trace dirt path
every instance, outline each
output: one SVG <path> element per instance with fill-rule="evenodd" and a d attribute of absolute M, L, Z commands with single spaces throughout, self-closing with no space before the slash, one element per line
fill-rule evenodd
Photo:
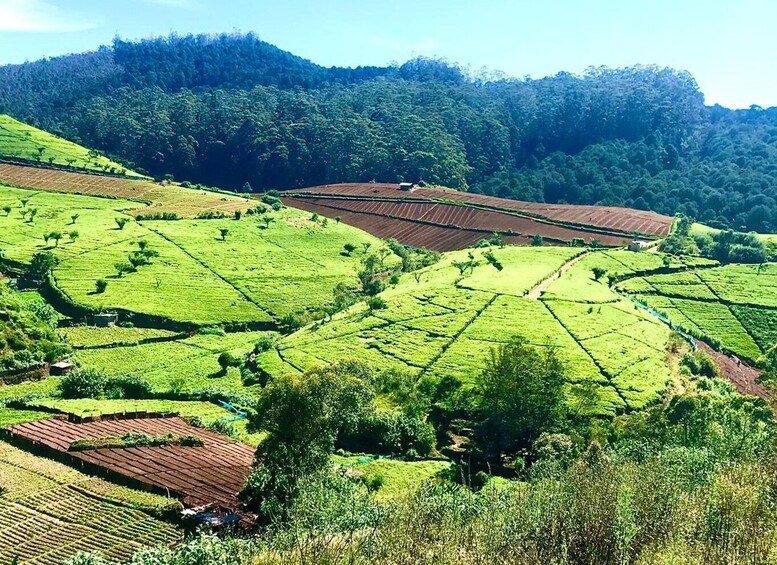
<path fill-rule="evenodd" d="M 551 284 L 557 280 L 576 263 L 585 256 L 588 254 L 584 252 L 574 257 L 562 265 L 559 270 L 552 275 L 542 281 L 529 291 L 525 296 L 530 299 L 538 300 Z"/>
<path fill-rule="evenodd" d="M 722 375 L 732 383 L 739 393 L 757 396 L 765 400 L 769 400 L 769 394 L 765 387 L 757 383 L 756 379 L 761 375 L 762 371 L 758 370 L 735 358 L 716 351 L 709 345 L 701 341 L 697 340 L 697 344 L 700 350 L 704 351 L 712 357 L 718 366 Z"/>

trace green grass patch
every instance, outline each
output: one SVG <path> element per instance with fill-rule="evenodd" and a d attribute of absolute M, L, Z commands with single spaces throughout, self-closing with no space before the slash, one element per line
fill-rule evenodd
<path fill-rule="evenodd" d="M 170 331 L 150 328 L 100 327 L 75 326 L 59 328 L 56 333 L 65 341 L 75 347 L 102 347 L 122 345 L 136 345 L 140 342 L 148 339 L 171 338 L 177 334 Z"/>
<path fill-rule="evenodd" d="M 37 163 L 74 167 L 90 171 L 105 172 L 130 176 L 141 176 L 121 164 L 119 164 L 98 153 L 66 140 L 18 121 L 7 115 L 0 114 L 0 156 L 26 160 Z"/>
<path fill-rule="evenodd" d="M 160 223 L 149 225 L 231 284 L 276 318 L 302 310 L 318 308 L 331 301 L 333 288 L 341 283 L 354 287 L 358 286 L 357 274 L 361 267 L 363 244 L 370 244 L 370 252 L 376 252 L 382 245 L 380 240 L 358 229 L 331 220 L 325 227 L 320 221 L 312 221 L 309 213 L 287 208 L 270 216 L 275 220 L 268 226 L 256 217 L 245 216 L 240 220 L 199 220 Z M 350 256 L 343 254 L 344 245 L 351 243 L 359 249 Z M 229 229 L 226 239 L 220 237 L 220 229 Z M 398 259 L 393 256 L 387 263 L 395 264 Z"/>

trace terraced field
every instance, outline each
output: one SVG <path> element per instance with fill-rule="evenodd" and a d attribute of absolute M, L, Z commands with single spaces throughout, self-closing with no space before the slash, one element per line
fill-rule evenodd
<path fill-rule="evenodd" d="M 345 244 L 351 244 L 360 250 L 366 245 L 376 252 L 384 243 L 363 231 L 341 223 L 312 221 L 310 215 L 296 210 L 286 209 L 273 215 L 275 221 L 268 226 L 258 220 L 244 219 L 238 222 L 230 220 L 212 220 L 148 223 L 149 228 L 193 258 L 275 319 L 302 309 L 316 309 L 331 300 L 334 287 L 341 283 L 357 286 L 357 272 L 361 269 L 361 253 L 346 256 L 343 251 Z M 216 241 L 213 234 L 218 234 L 221 227 L 230 230 L 226 241 Z M 395 264 L 398 260 L 393 256 L 387 260 L 387 264 Z"/>
<path fill-rule="evenodd" d="M 519 333 L 537 346 L 555 345 L 569 367 L 570 384 L 596 383 L 599 399 L 594 411 L 607 414 L 639 407 L 657 399 L 671 376 L 664 360 L 669 329 L 592 278 L 591 262 L 605 262 L 625 273 L 636 267 L 645 271 L 662 265 L 662 257 L 618 251 L 596 254 L 576 262 L 559 280 L 552 283 L 540 301 L 527 298 L 529 291 L 581 252 L 570 248 L 547 249 L 514 247 L 492 250 L 504 270 L 498 271 L 482 259 L 482 250 L 474 253 L 480 265 L 462 275 L 453 263 L 466 257 L 466 252 L 449 252 L 441 262 L 414 275 L 405 275 L 397 286 L 381 293 L 388 308 L 371 311 L 361 303 L 326 323 L 317 323 L 279 341 L 275 350 L 262 354 L 261 364 L 270 374 L 304 370 L 316 364 L 327 364 L 344 357 L 360 358 L 379 371 L 397 370 L 434 378 L 452 376 L 467 384 L 475 383 L 489 349 Z M 600 304 L 588 304 L 587 295 L 569 292 L 570 280 L 572 288 L 595 286 Z"/>
<path fill-rule="evenodd" d="M 174 389 L 180 392 L 192 392 L 215 389 L 241 394 L 251 393 L 252 389 L 243 387 L 238 369 L 230 367 L 225 374 L 218 363 L 218 356 L 226 351 L 242 359 L 253 349 L 254 345 L 262 336 L 273 335 L 266 332 L 242 332 L 222 335 L 197 335 L 173 341 L 147 344 L 87 349 L 77 351 L 76 358 L 81 366 L 103 371 L 110 375 L 129 374 L 141 377 L 149 381 L 157 392 L 164 392 Z"/>
<path fill-rule="evenodd" d="M 635 236 L 655 237 L 668 235 L 673 222 L 672 218 L 648 212 L 618 208 L 540 204 L 514 201 L 438 188 L 426 188 L 402 192 L 397 185 L 373 183 L 330 185 L 296 190 L 286 193 L 286 204 L 330 217 L 340 216 L 344 221 L 383 238 L 394 238 L 406 244 L 442 251 L 461 249 L 471 245 L 495 232 L 502 234 L 512 244 L 531 244 L 536 236 L 541 236 L 549 243 L 568 243 L 579 239 L 589 243 L 595 240 L 605 246 L 619 247 Z"/>
<path fill-rule="evenodd" d="M 171 213 L 183 218 L 192 218 L 206 211 L 231 215 L 236 211 L 244 211 L 256 205 L 255 202 L 229 194 L 183 187 L 173 184 L 164 185 L 145 180 L 137 180 L 70 172 L 0 163 L 0 183 L 16 187 L 45 191 L 105 197 L 109 198 L 130 200 L 141 204 L 129 212 L 133 216 Z"/>
<path fill-rule="evenodd" d="M 179 417 L 165 418 L 131 419 L 108 421 L 98 421 L 78 424 L 62 419 L 51 419 L 12 426 L 8 431 L 11 436 L 25 443 L 40 445 L 73 461 L 108 470 L 113 476 L 120 475 L 146 487 L 169 492 L 180 498 L 186 507 L 214 503 L 234 510 L 238 505 L 237 495 L 250 472 L 254 451 L 250 446 L 231 441 L 213 432 L 190 426 Z M 102 448 L 74 451 L 70 449 L 71 444 L 78 440 L 120 436 L 127 433 L 143 433 L 153 436 L 172 434 L 181 437 L 195 436 L 204 443 L 199 446 L 166 445 L 158 447 Z"/>
<path fill-rule="evenodd" d="M 18 121 L 9 116 L 0 114 L 0 157 L 8 157 L 38 163 L 53 165 L 65 166 L 99 172 L 107 172 L 134 177 L 140 177 L 137 173 L 105 157 L 76 144 Z"/>
<path fill-rule="evenodd" d="M 132 553 L 145 545 L 170 544 L 182 538 L 182 532 L 154 515 L 176 507 L 176 502 L 164 497 L 119 486 L 82 473 L 69 466 L 26 452 L 0 440 L 0 485 L 4 489 L 0 494 L 0 559 L 3 563 L 38 564 L 59 565 L 68 557 L 79 551 L 98 551 L 111 561 L 127 562 Z"/>
<path fill-rule="evenodd" d="M 319 307 L 331 298 L 333 288 L 338 284 L 357 285 L 356 273 L 360 268 L 360 255 L 346 256 L 343 251 L 344 244 L 370 245 L 377 251 L 381 241 L 355 228 L 335 222 L 314 222 L 308 213 L 288 209 L 272 213 L 269 225 L 253 216 L 245 216 L 240 220 L 130 221 L 120 230 L 116 218 L 131 220 L 128 213 L 139 205 L 130 201 L 26 190 L 6 187 L 0 189 L 0 208 L 11 207 L 8 213 L 0 212 L 0 247 L 8 260 L 26 264 L 36 252 L 51 251 L 61 259 L 54 273 L 54 282 L 70 301 L 93 310 L 115 309 L 198 325 L 221 323 L 268 324 L 289 313 Z M 150 264 L 119 277 L 115 265 L 125 262 L 141 240 L 158 255 Z M 108 282 L 105 292 L 96 293 L 95 286 L 99 278 Z M 30 209 L 38 210 L 32 222 L 21 215 Z M 61 234 L 59 242 L 43 237 L 53 232 Z M 228 230 L 229 235 L 221 237 L 221 229 Z"/>
<path fill-rule="evenodd" d="M 684 272 L 633 278 L 618 285 L 619 290 L 633 294 L 650 306 L 667 316 L 671 321 L 694 335 L 711 340 L 722 348 L 746 360 L 755 361 L 777 343 L 777 265 L 729 265 L 721 267 L 692 269 Z"/>

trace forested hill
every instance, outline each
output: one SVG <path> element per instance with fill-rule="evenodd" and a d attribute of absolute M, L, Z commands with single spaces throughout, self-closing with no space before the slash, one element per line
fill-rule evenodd
<path fill-rule="evenodd" d="M 176 178 L 239 189 L 289 188 L 333 182 L 418 180 L 518 199 L 629 206 L 671 214 L 683 212 L 711 224 L 767 232 L 777 232 L 777 109 L 736 111 L 704 105 L 702 93 L 689 73 L 652 67 L 593 68 L 581 76 L 567 74 L 536 80 L 474 78 L 446 62 L 422 59 L 388 67 L 326 68 L 262 42 L 254 36 L 223 35 L 215 37 L 189 36 L 130 42 L 120 40 L 95 52 L 0 68 L 0 111 L 100 150 L 157 175 L 172 173 Z"/>

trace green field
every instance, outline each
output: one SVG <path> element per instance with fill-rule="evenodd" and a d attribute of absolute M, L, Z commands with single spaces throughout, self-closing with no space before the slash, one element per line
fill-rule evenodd
<path fill-rule="evenodd" d="M 171 339 L 179 335 L 168 330 L 149 328 L 138 328 L 114 327 L 100 328 L 84 326 L 58 328 L 57 333 L 62 339 L 75 348 L 92 348 L 110 346 L 121 346 L 136 345 L 146 340 L 154 340 Z"/>
<path fill-rule="evenodd" d="M 710 339 L 724 349 L 751 361 L 756 361 L 777 342 L 777 264 L 767 264 L 760 267 L 755 265 L 731 265 L 709 268 L 697 268 L 682 272 L 634 278 L 618 284 L 618 290 L 638 296 L 640 300 L 664 314 L 675 324 L 700 337 Z"/>
<path fill-rule="evenodd" d="M 375 251 L 381 246 L 380 240 L 345 224 L 313 222 L 308 214 L 290 209 L 274 212 L 269 226 L 255 217 L 245 216 L 240 220 L 213 220 L 130 222 L 119 230 L 115 218 L 130 218 L 123 213 L 139 204 L 128 201 L 46 192 L 39 192 L 3 187 L 0 191 L 0 207 L 11 206 L 11 213 L 0 212 L 0 247 L 8 260 L 27 263 L 36 252 L 51 251 L 61 259 L 53 274 L 55 283 L 71 301 L 94 310 L 118 309 L 201 325 L 249 322 L 268 323 L 290 313 L 319 308 L 331 299 L 333 287 L 341 283 L 356 287 L 356 274 L 360 267 L 361 251 L 348 256 L 342 253 L 344 244 L 351 243 L 360 248 L 369 243 Z M 150 249 L 160 254 L 150 264 L 119 277 L 115 267 L 137 249 L 138 241 L 145 241 Z M 32 222 L 22 218 L 21 212 L 33 208 L 38 211 Z M 99 294 L 94 291 L 97 279 L 108 281 L 106 290 Z M 45 241 L 44 236 L 53 232 L 62 234 L 60 241 Z M 229 229 L 229 235 L 222 240 L 220 229 Z M 69 236 L 71 230 L 79 233 L 73 241 Z"/>
<path fill-rule="evenodd" d="M 119 486 L 80 472 L 66 465 L 23 451 L 4 442 L 0 442 L 0 485 L 4 490 L 0 491 L 0 562 L 11 563 L 17 558 L 19 563 L 60 563 L 77 551 L 98 551 L 112 561 L 128 561 L 132 553 L 144 546 L 171 543 L 181 539 L 182 535 L 178 529 L 153 515 L 176 507 L 177 502 L 164 497 Z"/>
<path fill-rule="evenodd" d="M 552 283 L 539 301 L 525 297 L 528 291 L 580 252 L 573 249 L 504 248 L 492 251 L 504 268 L 499 271 L 484 261 L 481 250 L 473 252 L 480 265 L 462 275 L 453 263 L 466 259 L 468 251 L 448 253 L 440 262 L 415 274 L 404 275 L 398 285 L 381 293 L 388 308 L 371 312 L 360 303 L 326 323 L 317 323 L 279 341 L 275 350 L 261 355 L 261 366 L 271 374 L 308 369 L 317 364 L 327 364 L 342 358 L 358 358 L 380 371 L 397 370 L 439 378 L 451 376 L 470 384 L 475 383 L 490 349 L 518 334 L 537 346 L 554 345 L 567 365 L 571 384 L 596 383 L 598 392 L 597 412 L 610 414 L 628 408 L 639 408 L 658 398 L 670 377 L 664 358 L 669 329 L 612 292 L 605 283 L 592 280 L 591 267 L 602 264 L 621 275 L 637 269 L 648 270 L 662 266 L 662 257 L 614 251 L 611 255 L 592 254 L 579 261 L 558 280 Z"/>
<path fill-rule="evenodd" d="M 224 375 L 218 363 L 218 354 L 227 351 L 241 358 L 249 353 L 258 339 L 266 335 L 273 335 L 266 332 L 247 332 L 222 335 L 197 335 L 187 338 L 168 342 L 90 349 L 77 351 L 75 357 L 80 366 L 100 370 L 109 375 L 129 374 L 141 377 L 149 381 L 156 392 L 165 392 L 172 389 L 183 393 L 214 389 L 229 391 L 233 393 L 251 393 L 253 389 L 243 387 L 238 369 L 230 368 Z"/>
<path fill-rule="evenodd" d="M 212 220 L 147 223 L 148 226 L 236 289 L 252 302 L 276 319 L 293 312 L 320 307 L 332 299 L 332 290 L 339 282 L 355 287 L 362 254 L 355 251 L 351 257 L 343 255 L 343 246 L 349 242 L 361 250 L 366 243 L 374 253 L 381 245 L 381 241 L 363 231 L 332 221 L 323 226 L 321 222 L 312 221 L 310 214 L 287 208 L 273 215 L 275 221 L 268 225 L 258 219 L 244 218 L 240 221 L 224 220 Z M 217 237 L 221 228 L 230 230 L 226 240 L 222 241 Z"/>
<path fill-rule="evenodd" d="M 0 114 L 0 156 L 16 158 L 38 163 L 58 165 L 99 172 L 107 172 L 132 176 L 141 176 L 122 165 L 112 161 L 96 152 L 91 151 L 81 146 L 20 122 L 6 115 Z"/>

